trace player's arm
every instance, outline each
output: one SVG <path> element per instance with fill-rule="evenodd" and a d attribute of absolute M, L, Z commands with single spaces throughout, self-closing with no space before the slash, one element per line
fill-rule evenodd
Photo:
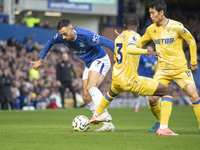
<path fill-rule="evenodd" d="M 113 41 L 108 39 L 104 37 L 99 35 L 92 32 L 91 31 L 87 37 L 87 40 L 90 45 L 93 46 L 103 46 L 108 47 L 114 54 L 114 50 L 115 46 Z"/>
<path fill-rule="evenodd" d="M 145 45 L 152 40 L 150 36 L 149 35 L 149 28 L 147 28 L 144 35 L 141 37 L 141 45 L 144 46 Z"/>
<path fill-rule="evenodd" d="M 140 35 L 136 34 L 133 35 L 129 36 L 128 43 L 126 49 L 127 54 L 138 55 L 146 54 L 151 55 L 153 55 L 157 57 L 158 56 L 160 56 L 159 53 L 158 53 L 155 51 L 148 49 L 143 49 L 138 47 L 141 47 L 141 39 Z"/>
<path fill-rule="evenodd" d="M 160 58 L 160 54 L 155 51 L 147 49 L 138 48 L 136 45 L 132 44 L 129 44 L 131 45 L 128 45 L 126 50 L 127 52 L 127 54 L 138 55 L 146 54 L 151 55 L 155 55 L 153 56 L 157 57 L 159 56 Z"/>
<path fill-rule="evenodd" d="M 181 37 L 186 41 L 189 46 L 190 52 L 190 58 L 191 56 L 190 61 L 191 59 L 190 64 L 191 64 L 190 67 L 192 71 L 196 71 L 198 69 L 197 62 L 197 49 L 196 42 L 193 36 L 192 35 L 185 27 L 181 26 L 181 28 L 179 28 L 178 32 Z"/>
<path fill-rule="evenodd" d="M 47 54 L 51 48 L 54 44 L 58 43 L 58 38 L 57 40 L 58 36 L 58 32 L 56 35 L 49 40 L 47 42 L 45 45 L 45 46 L 39 57 L 39 60 L 37 61 L 31 62 L 29 63 L 33 64 L 33 68 L 32 66 L 33 69 L 37 70 L 42 66 L 43 62 L 44 59 Z"/>

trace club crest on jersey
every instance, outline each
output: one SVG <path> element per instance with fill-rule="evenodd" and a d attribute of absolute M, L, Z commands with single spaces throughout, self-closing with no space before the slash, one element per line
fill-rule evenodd
<path fill-rule="evenodd" d="M 82 42 L 79 43 L 80 47 L 85 47 L 85 44 Z"/>
<path fill-rule="evenodd" d="M 92 41 L 98 43 L 99 43 L 100 39 L 100 35 L 94 34 L 93 37 Z"/>
<path fill-rule="evenodd" d="M 170 32 L 170 28 L 167 28 L 167 32 L 169 33 Z"/>
<path fill-rule="evenodd" d="M 154 30 L 154 33 L 156 33 L 156 30 Z"/>

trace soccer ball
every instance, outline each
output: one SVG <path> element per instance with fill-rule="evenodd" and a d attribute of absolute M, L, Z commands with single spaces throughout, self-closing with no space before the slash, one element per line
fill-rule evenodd
<path fill-rule="evenodd" d="M 72 123 L 72 128 L 73 126 L 74 131 L 79 131 L 83 132 L 88 130 L 89 128 L 89 120 L 86 116 L 82 115 L 80 115 L 76 117 L 75 118 Z"/>

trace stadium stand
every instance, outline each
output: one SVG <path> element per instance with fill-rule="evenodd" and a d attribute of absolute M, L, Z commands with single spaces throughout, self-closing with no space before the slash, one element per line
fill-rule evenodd
<path fill-rule="evenodd" d="M 58 62 L 59 64 L 59 59 L 61 56 L 62 52 L 67 52 L 69 56 L 71 62 L 74 66 L 77 77 L 78 78 L 74 81 L 74 85 L 78 93 L 81 94 L 81 88 L 82 84 L 81 81 L 82 74 L 84 67 L 84 63 L 74 55 L 65 47 L 61 45 L 56 46 L 50 51 L 51 55 L 48 55 L 44 64 L 42 68 L 37 72 L 32 72 L 31 67 L 30 61 L 37 60 L 42 47 L 38 47 L 37 42 L 31 42 L 27 35 L 27 40 L 26 44 L 15 39 L 15 37 L 11 37 L 5 42 L 0 41 L 0 70 L 7 68 L 9 68 L 9 73 L 13 80 L 13 83 L 11 87 L 12 95 L 13 99 L 9 109 L 21 109 L 25 106 L 32 106 L 36 109 L 46 109 L 52 100 L 50 98 L 52 94 L 57 95 L 59 98 L 60 96 L 56 79 L 56 72 L 55 67 Z M 200 15 L 197 13 L 189 11 L 189 12 L 186 11 L 182 12 L 170 11 L 169 14 L 170 18 L 174 19 L 183 23 L 191 32 L 196 39 L 198 51 L 200 50 L 200 34 L 197 32 L 200 31 Z M 101 30 L 102 35 L 112 40 L 114 40 L 116 36 L 113 30 L 117 29 L 120 33 L 122 31 L 122 27 L 114 27 L 109 25 L 104 27 L 102 31 Z M 112 68 L 108 73 L 100 88 L 103 94 L 107 91 L 110 86 L 111 80 L 111 76 Z M 174 91 L 173 95 L 179 99 L 183 100 L 185 95 L 183 91 L 176 86 L 176 84 L 172 84 L 171 87 Z M 140 26 L 140 33 L 143 34 L 145 29 L 151 22 L 144 16 L 140 18 L 141 25 Z M 198 89 L 200 94 L 200 71 L 194 72 L 194 78 Z M 119 95 L 119 98 L 134 98 L 134 95 L 130 93 L 124 93 Z M 183 48 L 186 55 L 186 59 L 189 60 L 189 49 L 186 43 Z M 48 25 L 44 25 L 42 19 L 39 25 L 38 23 L 38 27 L 54 28 L 56 26 Z M 65 97 L 71 99 L 72 95 L 67 89 Z M 113 55 L 108 49 L 108 53 L 111 59 L 113 65 Z M 198 52 L 198 62 L 200 62 L 200 55 Z M 181 103 L 176 101 L 176 105 Z"/>

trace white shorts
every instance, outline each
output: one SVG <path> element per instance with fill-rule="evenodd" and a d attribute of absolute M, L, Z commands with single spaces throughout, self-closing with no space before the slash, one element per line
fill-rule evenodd
<path fill-rule="evenodd" d="M 88 75 L 90 70 L 96 71 L 100 73 L 105 76 L 109 70 L 111 65 L 111 63 L 108 55 L 106 54 L 103 58 L 97 59 L 94 61 L 92 63 L 89 68 L 85 67 L 83 74 L 82 80 L 88 79 Z"/>

